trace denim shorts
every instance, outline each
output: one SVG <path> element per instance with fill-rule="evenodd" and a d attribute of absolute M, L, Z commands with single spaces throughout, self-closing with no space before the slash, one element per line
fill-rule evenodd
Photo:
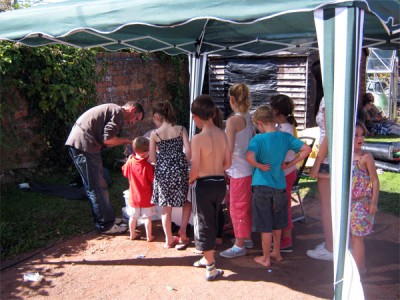
<path fill-rule="evenodd" d="M 272 230 L 279 230 L 287 227 L 288 223 L 288 202 L 286 193 L 286 189 L 277 189 L 266 186 L 253 186 L 252 211 L 252 232 L 272 232 Z"/>
<path fill-rule="evenodd" d="M 329 164 L 324 164 L 323 162 L 320 166 L 319 173 L 325 173 L 329 174 L 330 169 Z"/>

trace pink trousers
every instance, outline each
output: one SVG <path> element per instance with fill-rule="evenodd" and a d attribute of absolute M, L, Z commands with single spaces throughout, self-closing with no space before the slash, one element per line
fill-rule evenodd
<path fill-rule="evenodd" d="M 291 200 L 292 188 L 293 184 L 296 179 L 296 170 L 293 171 L 285 176 L 286 182 L 286 190 L 288 201 L 288 226 L 283 230 L 291 229 L 294 227 L 293 224 L 292 220 L 291 207 Z"/>
<path fill-rule="evenodd" d="M 238 238 L 251 238 L 251 211 L 252 189 L 251 185 L 252 181 L 252 177 L 250 176 L 240 178 L 230 178 L 230 214 L 234 231 L 235 237 Z"/>

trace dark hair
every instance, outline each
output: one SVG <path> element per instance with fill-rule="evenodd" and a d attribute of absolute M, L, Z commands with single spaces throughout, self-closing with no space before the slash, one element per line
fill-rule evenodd
<path fill-rule="evenodd" d="M 374 102 L 371 98 L 364 96 L 362 100 L 362 103 L 363 107 L 366 105 Z"/>
<path fill-rule="evenodd" d="M 234 97 L 236 102 L 237 102 L 237 105 L 239 112 L 246 113 L 249 109 L 251 105 L 250 94 L 250 93 L 249 89 L 247 85 L 243 83 L 236 83 L 230 87 L 228 92 L 230 96 Z"/>
<path fill-rule="evenodd" d="M 133 107 L 135 112 L 142 113 L 142 119 L 144 118 L 145 114 L 144 110 L 142 106 L 139 102 L 133 101 L 129 101 L 124 104 L 123 107 L 128 109 Z"/>
<path fill-rule="evenodd" d="M 223 120 L 222 111 L 218 108 L 216 108 L 215 114 L 213 120 L 214 125 L 221 129 L 222 129 L 223 125 Z"/>
<path fill-rule="evenodd" d="M 206 94 L 204 94 L 199 96 L 193 101 L 191 109 L 192 114 L 197 116 L 198 117 L 203 120 L 207 120 L 211 118 L 213 119 L 215 116 L 216 112 L 216 108 L 215 104 L 210 96 Z"/>
<path fill-rule="evenodd" d="M 365 100 L 370 100 L 370 102 L 374 103 L 374 94 L 369 92 L 367 93 L 363 96 L 363 103 L 364 101 Z"/>
<path fill-rule="evenodd" d="M 133 150 L 138 153 L 142 153 L 148 151 L 149 151 L 149 140 L 146 138 L 142 136 L 139 136 L 134 139 L 132 143 Z"/>
<path fill-rule="evenodd" d="M 294 108 L 294 103 L 292 99 L 288 96 L 283 94 L 277 94 L 279 95 L 272 96 L 270 100 L 270 104 L 272 108 L 278 112 L 280 114 L 286 117 L 289 123 L 295 127 L 299 126 L 293 114 Z"/>
<path fill-rule="evenodd" d="M 171 103 L 167 101 L 165 101 L 163 102 L 154 103 L 152 106 L 152 108 L 153 114 L 158 113 L 162 118 L 164 120 L 173 125 L 175 125 L 176 121 L 176 117 L 174 109 Z"/>
<path fill-rule="evenodd" d="M 319 106 L 321 101 L 324 96 L 323 86 L 321 70 L 320 62 L 319 60 L 315 62 L 314 62 L 312 66 L 311 67 L 311 72 L 315 80 L 316 84 L 316 95 L 314 111 L 314 116 L 315 118 L 318 112 L 319 108 Z"/>

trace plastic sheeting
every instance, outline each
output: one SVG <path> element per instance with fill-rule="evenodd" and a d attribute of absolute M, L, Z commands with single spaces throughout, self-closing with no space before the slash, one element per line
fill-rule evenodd
<path fill-rule="evenodd" d="M 277 62 L 272 59 L 261 59 L 257 60 L 241 59 L 237 59 L 233 60 L 230 60 L 226 66 L 225 73 L 225 80 L 224 85 L 229 86 L 235 83 L 242 82 L 248 85 L 251 92 L 252 102 L 252 107 L 257 107 L 262 104 L 268 104 L 267 100 L 272 96 L 277 94 L 277 82 L 278 66 Z"/>

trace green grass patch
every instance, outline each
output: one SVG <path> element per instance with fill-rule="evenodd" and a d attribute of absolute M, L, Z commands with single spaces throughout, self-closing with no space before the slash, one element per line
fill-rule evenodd
<path fill-rule="evenodd" d="M 384 135 L 386 136 L 381 135 L 380 136 L 372 137 L 367 137 L 365 138 L 365 142 L 372 143 L 381 143 L 396 142 L 400 142 L 400 136 L 394 135 L 388 135 L 390 136 Z"/>
<path fill-rule="evenodd" d="M 391 213 L 396 215 L 400 215 L 400 174 L 389 172 L 384 172 L 383 174 L 379 174 L 378 176 L 380 183 L 380 191 L 378 203 L 379 210 L 385 212 Z M 317 181 L 308 177 L 305 177 L 300 180 L 301 195 L 306 201 L 308 200 L 317 198 Z"/>
<path fill-rule="evenodd" d="M 19 188 L 17 184 L 1 185 L 0 218 L 0 260 L 32 250 L 42 248 L 64 239 L 87 232 L 94 229 L 93 220 L 90 207 L 88 200 L 73 200 L 46 194 L 34 192 L 30 192 Z M 117 216 L 121 216 L 121 208 L 125 206 L 122 193 L 128 186 L 127 181 L 118 170 L 110 172 L 113 183 L 109 190 L 111 201 Z M 53 175 L 48 178 L 35 179 L 35 181 L 42 183 L 53 183 L 62 184 L 68 186 L 71 179 L 63 175 L 55 176 Z"/>

